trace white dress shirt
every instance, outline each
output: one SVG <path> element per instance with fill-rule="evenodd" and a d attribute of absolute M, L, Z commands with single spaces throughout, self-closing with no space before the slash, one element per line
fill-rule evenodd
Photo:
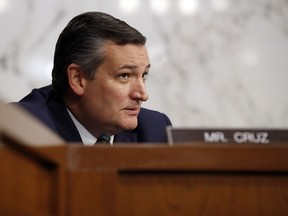
<path fill-rule="evenodd" d="M 95 144 L 97 140 L 97 138 L 86 129 L 74 116 L 67 107 L 67 110 L 78 131 L 82 140 L 83 144 L 89 146 L 91 146 Z M 110 144 L 113 145 L 114 135 L 110 137 Z"/>

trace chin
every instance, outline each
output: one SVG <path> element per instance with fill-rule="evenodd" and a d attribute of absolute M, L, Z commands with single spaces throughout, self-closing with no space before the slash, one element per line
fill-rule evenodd
<path fill-rule="evenodd" d="M 136 125 L 130 125 L 126 127 L 125 126 L 125 130 L 132 130 L 136 128 L 137 127 L 137 123 Z"/>
<path fill-rule="evenodd" d="M 132 130 L 136 128 L 138 124 L 138 123 L 137 119 L 136 121 L 126 122 L 123 126 L 124 129 L 127 130 Z"/>

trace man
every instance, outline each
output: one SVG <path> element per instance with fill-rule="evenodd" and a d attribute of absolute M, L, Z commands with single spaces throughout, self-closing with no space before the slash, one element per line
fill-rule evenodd
<path fill-rule="evenodd" d="M 87 12 L 74 17 L 60 34 L 55 48 L 54 65 L 52 73 L 52 85 L 33 90 L 30 94 L 17 103 L 25 108 L 68 142 L 82 142 L 86 144 L 94 144 L 97 139 L 107 138 L 110 143 L 123 142 L 166 142 L 166 136 L 165 129 L 167 125 L 171 125 L 169 118 L 163 113 L 141 108 L 141 103 L 148 99 L 145 83 L 150 67 L 149 57 L 145 45 L 146 39 L 141 33 L 124 22 L 107 14 L 99 12 Z"/>

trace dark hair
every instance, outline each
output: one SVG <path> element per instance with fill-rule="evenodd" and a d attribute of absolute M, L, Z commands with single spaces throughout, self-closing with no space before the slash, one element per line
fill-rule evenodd
<path fill-rule="evenodd" d="M 112 16 L 101 12 L 86 12 L 73 18 L 64 29 L 60 35 L 56 44 L 54 56 L 54 66 L 52 72 L 52 83 L 54 92 L 58 95 L 63 95 L 66 93 L 68 86 L 67 67 L 72 63 L 80 65 L 88 79 L 93 79 L 97 69 L 104 59 L 104 46 L 107 41 L 111 41 L 119 45 L 132 44 L 141 45 L 145 45 L 146 39 L 139 31 L 127 24 L 127 23 Z"/>

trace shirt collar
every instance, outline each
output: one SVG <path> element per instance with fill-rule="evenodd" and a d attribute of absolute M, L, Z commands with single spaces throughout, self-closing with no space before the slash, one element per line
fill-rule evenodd
<path fill-rule="evenodd" d="M 97 140 L 97 138 L 86 129 L 74 116 L 67 107 L 67 110 L 70 116 L 78 131 L 82 140 L 83 144 L 86 145 L 90 146 L 95 144 Z M 114 135 L 112 135 L 110 140 L 110 144 L 113 145 Z"/>

